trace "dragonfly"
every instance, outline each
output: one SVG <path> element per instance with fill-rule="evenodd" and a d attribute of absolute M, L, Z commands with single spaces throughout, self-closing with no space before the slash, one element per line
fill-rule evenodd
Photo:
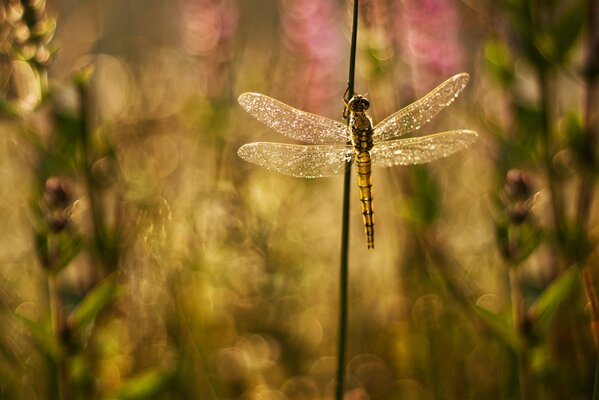
<path fill-rule="evenodd" d="M 242 145 L 237 154 L 243 159 L 272 171 L 295 177 L 318 178 L 342 174 L 355 162 L 364 229 L 368 248 L 374 249 L 374 221 L 371 171 L 373 167 L 388 167 L 398 165 L 411 165 L 427 163 L 440 158 L 446 157 L 471 145 L 477 139 L 477 133 L 471 130 L 460 129 L 416 137 L 398 138 L 403 135 L 417 130 L 455 100 L 470 79 L 468 74 L 462 73 L 451 77 L 420 99 L 394 113 L 375 125 L 366 112 L 371 104 L 364 95 L 353 95 L 349 101 L 344 100 L 345 107 L 344 116 L 348 117 L 348 124 L 294 108 L 268 96 L 257 93 L 242 93 L 238 100 L 241 106 L 256 119 L 284 136 L 308 144 L 296 144 L 265 142 L 256 142 Z"/>

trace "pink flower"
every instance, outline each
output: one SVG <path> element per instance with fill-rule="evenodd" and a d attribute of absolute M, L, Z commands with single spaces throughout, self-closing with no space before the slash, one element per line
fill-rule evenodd
<path fill-rule="evenodd" d="M 198 67 L 197 71 L 198 85 L 196 89 L 210 96 L 219 97 L 227 86 L 228 74 L 227 64 L 233 59 L 233 37 L 238 27 L 238 10 L 233 2 L 229 0 L 182 0 L 181 6 L 182 22 L 182 35 L 183 47 L 192 55 L 197 56 Z"/>
<path fill-rule="evenodd" d="M 332 0 L 284 0 L 282 4 L 281 24 L 283 33 L 283 43 L 287 51 L 288 63 L 289 88 L 295 96 L 294 101 L 300 101 L 294 105 L 312 112 L 325 113 L 335 111 L 335 107 L 342 109 L 340 90 L 340 75 L 344 76 L 345 69 L 339 71 L 339 64 L 346 46 L 340 33 L 340 29 L 334 22 L 339 20 L 336 7 L 336 2 Z M 331 98 L 339 93 L 339 104 L 332 105 Z"/>
<path fill-rule="evenodd" d="M 183 44 L 186 50 L 191 54 L 201 56 L 206 56 L 216 51 L 218 47 L 229 40 L 236 30 L 238 18 L 238 11 L 231 2 L 223 0 L 183 0 L 181 9 L 183 24 Z"/>
<path fill-rule="evenodd" d="M 430 88 L 442 78 L 449 76 L 461 71 L 462 67 L 462 55 L 458 31 L 459 23 L 457 10 L 453 0 L 403 0 L 402 6 L 398 7 L 394 25 L 398 27 L 396 32 L 398 44 L 402 51 L 404 60 L 411 68 L 414 79 L 423 88 Z"/>

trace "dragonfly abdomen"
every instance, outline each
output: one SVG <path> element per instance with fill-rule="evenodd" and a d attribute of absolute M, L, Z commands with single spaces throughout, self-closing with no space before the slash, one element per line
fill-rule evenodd
<path fill-rule="evenodd" d="M 367 101 L 360 96 L 356 96 L 349 102 L 352 113 L 351 117 L 352 141 L 354 146 L 357 176 L 364 228 L 369 249 L 374 248 L 374 229 L 372 187 L 371 172 L 371 160 L 370 151 L 373 147 L 373 133 L 372 122 L 365 112 L 368 107 Z"/>
<path fill-rule="evenodd" d="M 374 223 L 372 201 L 373 203 L 372 192 L 371 167 L 371 159 L 368 151 L 359 151 L 356 156 L 356 168 L 362 214 L 367 243 L 369 249 L 374 248 Z"/>

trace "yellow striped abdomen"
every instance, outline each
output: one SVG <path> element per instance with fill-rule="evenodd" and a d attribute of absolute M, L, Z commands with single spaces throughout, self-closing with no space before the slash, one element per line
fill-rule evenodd
<path fill-rule="evenodd" d="M 369 249 L 374 249 L 374 226 L 372 202 L 371 158 L 370 151 L 373 147 L 373 133 L 372 122 L 365 112 L 369 104 L 367 100 L 362 96 L 356 95 L 349 101 L 347 105 L 350 111 L 350 125 L 352 132 L 352 143 L 354 147 L 355 160 L 363 220 L 367 243 Z"/>
<path fill-rule="evenodd" d="M 374 248 L 374 224 L 372 202 L 372 191 L 371 168 L 371 159 L 368 151 L 359 151 L 356 155 L 356 168 L 360 199 L 364 226 L 368 247 L 370 249 Z"/>

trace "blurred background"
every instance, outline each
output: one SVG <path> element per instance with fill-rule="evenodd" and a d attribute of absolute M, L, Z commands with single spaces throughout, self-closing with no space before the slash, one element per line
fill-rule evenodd
<path fill-rule="evenodd" d="M 235 153 L 242 144 L 255 141 L 290 142 L 245 114 L 235 99 L 246 90 L 264 93 L 299 108 L 341 121 L 347 78 L 352 2 L 341 0 L 128 0 L 1 0 L 0 7 L 0 386 L 1 399 L 333 399 L 336 362 L 342 178 L 301 179 L 278 175 L 242 161 Z M 355 91 L 368 94 L 375 123 L 420 97 L 457 72 L 469 72 L 471 82 L 453 104 L 416 134 L 464 128 L 478 131 L 478 142 L 465 151 L 423 166 L 373 170 L 376 250 L 367 250 L 353 176 L 350 213 L 349 314 L 346 399 L 588 399 L 595 394 L 596 327 L 597 209 L 593 191 L 597 180 L 599 33 L 597 2 L 581 0 L 396 0 L 361 0 Z"/>

